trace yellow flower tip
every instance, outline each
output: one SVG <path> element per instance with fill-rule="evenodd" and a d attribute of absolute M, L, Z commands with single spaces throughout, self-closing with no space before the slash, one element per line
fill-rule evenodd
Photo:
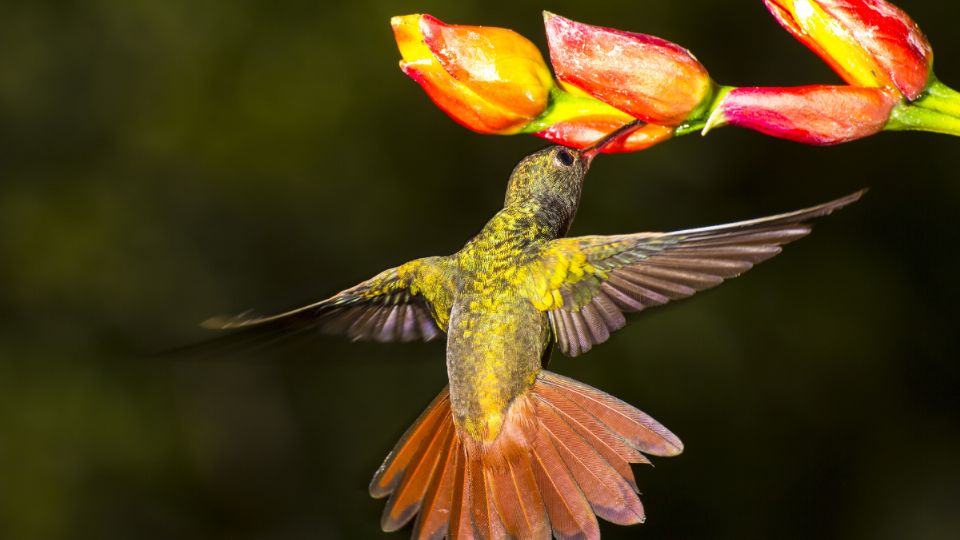
<path fill-rule="evenodd" d="M 405 20 L 411 17 L 418 17 L 418 15 L 407 15 L 403 16 L 395 16 L 391 17 L 390 21 L 391 27 L 395 30 L 400 27 L 404 25 Z"/>
<path fill-rule="evenodd" d="M 429 49 L 424 42 L 424 36 L 420 24 L 422 17 L 419 13 L 414 15 L 396 16 L 391 18 L 391 24 L 396 42 L 402 57 L 408 62 L 427 62 L 433 60 L 433 56 Z"/>
<path fill-rule="evenodd" d="M 399 43 L 401 35 L 408 38 L 419 34 L 419 39 L 423 40 L 419 27 L 419 22 L 422 16 L 421 14 L 410 14 L 412 15 L 393 16 L 390 20 L 391 26 Z"/>

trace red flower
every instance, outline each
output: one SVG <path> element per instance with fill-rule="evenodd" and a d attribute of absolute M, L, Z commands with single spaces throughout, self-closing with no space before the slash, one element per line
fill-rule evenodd
<path fill-rule="evenodd" d="M 546 12 L 544 17 L 552 64 L 559 79 L 637 118 L 651 123 L 674 126 L 679 124 L 704 102 L 711 92 L 712 84 L 706 70 L 686 49 L 657 37 L 584 24 Z"/>

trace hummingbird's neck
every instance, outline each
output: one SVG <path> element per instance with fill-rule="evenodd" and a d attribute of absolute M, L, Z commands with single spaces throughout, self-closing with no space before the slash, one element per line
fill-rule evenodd
<path fill-rule="evenodd" d="M 549 241 L 565 235 L 574 216 L 566 206 L 550 199 L 536 198 L 522 201 L 510 202 L 489 221 L 475 240 L 486 240 L 499 243 L 504 241 L 523 242 Z"/>
<path fill-rule="evenodd" d="M 552 195 L 542 195 L 517 205 L 533 214 L 536 226 L 543 234 L 543 239 L 550 240 L 561 237 L 566 235 L 578 209 L 575 201 L 571 207 L 571 201 L 562 200 Z"/>

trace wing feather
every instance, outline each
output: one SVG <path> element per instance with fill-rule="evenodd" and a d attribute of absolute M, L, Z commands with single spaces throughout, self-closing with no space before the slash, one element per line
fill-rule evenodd
<path fill-rule="evenodd" d="M 799 211 L 729 224 L 665 233 L 645 233 L 611 236 L 591 236 L 559 239 L 548 243 L 531 269 L 530 296 L 538 307 L 548 313 L 556 342 L 567 356 L 576 356 L 607 340 L 612 333 L 625 325 L 625 315 L 687 297 L 748 271 L 755 265 L 780 253 L 781 246 L 806 236 L 810 231 L 809 221 L 828 214 L 858 200 L 865 191 L 860 191 L 846 197 Z"/>
<path fill-rule="evenodd" d="M 296 335 L 318 333 L 329 335 L 344 335 L 353 340 L 369 340 L 381 342 L 431 341 L 444 333 L 438 322 L 438 306 L 433 305 L 420 291 L 419 276 L 426 271 L 432 276 L 442 275 L 437 263 L 441 258 L 416 259 L 399 267 L 386 270 L 370 279 L 324 300 L 272 316 L 260 317 L 245 314 L 234 317 L 214 317 L 201 324 L 206 328 L 232 332 L 227 335 L 197 345 L 186 347 L 175 352 L 199 352 L 224 351 L 235 346 L 277 341 Z"/>

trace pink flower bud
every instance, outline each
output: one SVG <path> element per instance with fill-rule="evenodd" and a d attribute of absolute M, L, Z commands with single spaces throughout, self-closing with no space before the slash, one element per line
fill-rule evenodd
<path fill-rule="evenodd" d="M 771 136 L 812 145 L 831 145 L 866 137 L 883 130 L 890 116 L 891 110 L 899 98 L 892 91 L 884 89 L 843 86 L 807 86 L 788 88 L 737 88 L 726 94 L 708 121 L 705 131 L 723 125 L 733 125 L 752 129 Z"/>

